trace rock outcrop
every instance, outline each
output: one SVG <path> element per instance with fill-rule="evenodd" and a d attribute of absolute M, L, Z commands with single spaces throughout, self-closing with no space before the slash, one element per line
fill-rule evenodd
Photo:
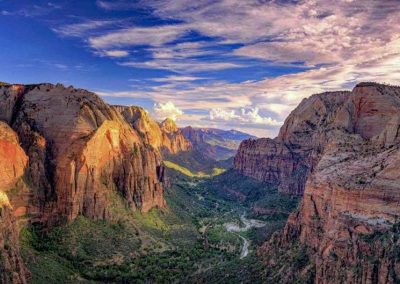
<path fill-rule="evenodd" d="M 400 248 L 399 232 L 400 204 L 400 88 L 371 83 L 361 83 L 355 87 L 351 93 L 346 93 L 340 104 L 322 116 L 328 124 L 315 124 L 313 133 L 309 133 L 311 145 L 322 146 L 316 150 L 311 148 L 317 155 L 305 178 L 305 190 L 300 209 L 290 216 L 282 235 L 276 235 L 259 250 L 259 254 L 267 265 L 266 279 L 288 282 L 295 277 L 300 278 L 309 272 L 315 283 L 398 283 L 400 279 L 400 258 L 398 252 Z M 300 268 L 287 263 L 285 268 L 277 260 L 279 255 L 284 255 L 284 260 L 297 245 L 305 247 L 311 264 Z M 294 132 L 289 130 L 288 119 L 280 134 L 281 139 L 293 139 Z M 321 143 L 315 144 L 314 133 L 323 132 Z M 279 276 L 276 272 L 283 269 L 288 273 Z M 297 125 L 302 125 L 301 121 L 297 119 Z M 312 104 L 311 113 L 316 109 Z M 308 118 L 304 123 L 310 124 Z M 289 121 L 295 121 L 289 117 Z"/>
<path fill-rule="evenodd" d="M 304 191 L 305 183 L 309 174 L 318 162 L 319 158 L 328 138 L 326 137 L 328 130 L 332 128 L 335 115 L 344 102 L 350 96 L 350 92 L 331 92 L 311 96 L 309 99 L 304 99 L 296 109 L 289 115 L 281 129 L 279 135 L 275 139 L 263 138 L 255 140 L 251 139 L 243 141 L 234 160 L 234 168 L 244 175 L 252 177 L 260 181 L 268 183 L 277 186 L 280 192 L 301 195 Z"/>
<path fill-rule="evenodd" d="M 191 149 L 191 143 L 182 135 L 181 131 L 173 120 L 167 119 L 160 123 L 158 123 L 152 118 L 149 115 L 143 108 L 135 106 L 114 106 L 115 109 L 120 112 L 127 122 L 131 124 L 134 129 L 137 130 L 145 141 L 159 151 L 168 153 L 169 154 L 176 154 L 183 151 L 187 151 Z"/>
<path fill-rule="evenodd" d="M 24 86 L 18 85 L 1 87 L 0 92 L 0 119 L 8 123 L 16 132 L 29 159 L 26 175 L 32 188 L 28 212 L 35 221 L 51 224 L 69 222 L 80 214 L 91 218 L 100 219 L 108 218 L 110 214 L 108 196 L 111 190 L 115 190 L 124 197 L 131 207 L 145 212 L 154 207 L 166 205 L 163 196 L 163 171 L 160 154 L 151 147 L 125 120 L 115 109 L 107 105 L 96 95 L 87 91 L 59 85 L 40 84 Z"/>
<path fill-rule="evenodd" d="M 19 253 L 19 230 L 14 213 L 14 209 L 11 204 L 9 194 L 15 194 L 17 184 L 24 174 L 28 159 L 23 149 L 20 147 L 17 135 L 8 125 L 0 121 L 0 166 L 1 170 L 0 181 L 0 283 L 26 283 L 26 278 L 28 274 Z"/>
<path fill-rule="evenodd" d="M 186 151 L 191 150 L 192 146 L 191 142 L 184 137 L 181 131 L 177 126 L 175 122 L 171 119 L 168 118 L 161 122 L 160 127 L 163 133 L 163 147 L 168 153 L 175 154 L 182 151 Z"/>
<path fill-rule="evenodd" d="M 95 219 L 108 219 L 113 217 L 113 195 L 120 194 L 132 209 L 146 212 L 155 207 L 164 207 L 163 187 L 164 175 L 160 151 L 153 147 L 151 137 L 143 136 L 138 127 L 132 127 L 118 111 L 105 103 L 95 94 L 81 89 L 67 88 L 59 84 L 15 85 L 2 84 L 0 88 L 0 196 L 0 283 L 26 283 L 28 273 L 19 255 L 18 234 L 20 227 L 26 223 L 39 224 L 45 231 L 53 226 L 70 222 L 80 215 Z"/>

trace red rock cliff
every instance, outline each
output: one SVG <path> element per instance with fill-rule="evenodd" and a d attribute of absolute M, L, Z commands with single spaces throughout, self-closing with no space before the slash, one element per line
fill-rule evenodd
<path fill-rule="evenodd" d="M 307 248 L 315 283 L 398 283 L 400 279 L 400 260 L 398 252 L 400 248 L 400 228 L 399 224 L 400 212 L 400 100 L 400 88 L 362 82 L 347 97 L 333 116 L 330 128 L 324 130 L 326 139 L 318 161 L 308 176 L 305 187 L 304 197 L 299 210 L 290 216 L 283 234 L 275 236 L 258 251 L 270 268 L 277 265 L 276 256 L 283 251 L 290 251 L 294 244 L 301 244 Z M 277 278 L 272 274 L 267 275 L 268 279 L 279 279 L 283 282 L 288 282 L 291 277 L 301 277 L 307 269 L 294 271 L 286 267 L 288 277 Z M 284 268 L 277 266 L 277 270 Z"/>
<path fill-rule="evenodd" d="M 310 98 L 303 100 L 297 108 L 289 115 L 281 129 L 279 135 L 275 139 L 263 138 L 255 140 L 251 139 L 243 141 L 240 146 L 234 161 L 234 168 L 244 175 L 252 177 L 260 181 L 266 182 L 277 186 L 279 191 L 292 194 L 303 194 L 306 180 L 313 167 L 317 164 L 327 139 L 326 134 L 329 129 L 333 127 L 333 119 L 336 113 L 350 95 L 350 92 L 331 92 L 311 96 Z"/>
<path fill-rule="evenodd" d="M 101 100 L 97 95 L 80 89 L 66 88 L 61 85 L 41 84 L 25 86 L 5 86 L 0 89 L 0 119 L 9 123 L 19 136 L 22 146 L 29 157 L 29 161 L 26 176 L 32 186 L 29 208 L 27 209 L 36 221 L 47 222 L 51 224 L 73 220 L 78 214 L 97 219 L 108 218 L 110 214 L 108 196 L 114 189 L 125 198 L 131 207 L 145 212 L 154 207 L 161 207 L 165 205 L 162 182 L 163 178 L 163 171 L 160 154 L 147 144 L 137 131 L 130 126 L 120 114 Z"/>
<path fill-rule="evenodd" d="M 143 108 L 135 106 L 114 106 L 115 109 L 121 113 L 128 123 L 130 123 L 134 129 L 138 131 L 146 142 L 151 145 L 156 149 L 162 152 L 166 152 L 170 154 L 176 154 L 183 151 L 187 151 L 191 149 L 191 144 L 182 134 L 180 128 L 179 130 L 174 121 L 170 119 L 165 120 L 159 124 L 152 118 L 149 115 Z"/>
<path fill-rule="evenodd" d="M 9 196 L 10 192 L 15 191 L 16 185 L 23 176 L 28 159 L 24 151 L 19 145 L 18 137 L 12 129 L 6 124 L 0 121 L 0 167 L 1 171 L 0 180 L 0 283 L 26 283 L 27 272 L 19 253 L 19 239 L 18 241 L 19 230 L 14 213 L 15 208 L 11 204 Z"/>

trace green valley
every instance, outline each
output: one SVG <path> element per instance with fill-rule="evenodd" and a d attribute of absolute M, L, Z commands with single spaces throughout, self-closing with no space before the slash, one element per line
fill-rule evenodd
<path fill-rule="evenodd" d="M 166 190 L 165 195 L 168 206 L 162 209 L 152 209 L 149 213 L 132 212 L 116 192 L 112 194 L 114 218 L 108 221 L 88 219 L 82 216 L 66 226 L 56 228 L 47 233 L 40 232 L 33 226 L 21 232 L 22 253 L 28 267 L 32 274 L 32 283 L 55 283 L 67 280 L 71 283 L 80 283 L 113 282 L 118 283 L 179 282 L 183 283 L 195 279 L 217 282 L 234 275 L 233 282 L 253 282 L 261 279 L 260 271 L 254 274 L 260 265 L 255 255 L 255 246 L 260 244 L 273 232 L 283 227 L 285 221 L 290 211 L 296 207 L 297 199 L 289 196 L 281 196 L 273 189 L 252 179 L 239 177 L 232 169 L 215 176 L 194 174 L 178 164 L 165 162 L 167 167 L 167 175 L 170 185 Z M 243 219 L 244 213 L 249 218 L 263 221 L 262 226 L 244 226 Z M 255 205 L 265 207 L 269 213 L 259 214 L 253 210 Z M 227 223 L 245 229 L 233 232 L 227 229 Z M 248 241 L 249 248 L 242 260 L 244 240 Z M 239 267 L 242 272 L 238 274 L 234 271 Z M 222 275 L 216 271 L 226 271 Z"/>

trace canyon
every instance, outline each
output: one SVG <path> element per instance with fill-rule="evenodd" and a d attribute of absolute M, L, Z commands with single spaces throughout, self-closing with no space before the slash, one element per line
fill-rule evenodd
<path fill-rule="evenodd" d="M 398 283 L 400 276 L 399 240 L 400 166 L 400 87 L 367 82 L 357 84 L 353 90 L 321 93 L 306 98 L 287 117 L 276 138 L 259 138 L 233 130 L 228 131 L 209 128 L 179 127 L 170 118 L 158 123 L 142 107 L 109 105 L 93 92 L 57 84 L 12 85 L 3 83 L 0 89 L 0 274 L 0 283 L 38 283 L 41 276 L 34 262 L 52 260 L 53 267 L 63 267 L 63 263 L 71 261 L 63 270 L 72 281 L 86 279 L 92 281 L 127 281 L 149 279 L 159 282 L 146 265 L 172 281 L 223 282 L 233 279 L 241 283 L 258 282 L 292 283 L 295 278 L 301 283 Z M 198 171 L 218 169 L 215 174 L 191 175 L 190 170 Z M 86 234 L 91 235 L 97 241 L 86 240 Z M 49 277 L 58 277 L 56 273 L 49 271 Z"/>
<path fill-rule="evenodd" d="M 244 174 L 277 185 L 280 191 L 289 194 L 300 194 L 304 193 L 300 208 L 290 215 L 288 221 L 282 234 L 276 234 L 257 251 L 267 267 L 275 267 L 275 270 L 267 269 L 266 277 L 269 281 L 276 280 L 283 283 L 290 283 L 293 278 L 309 275 L 309 279 L 316 283 L 398 283 L 400 275 L 400 264 L 397 252 L 399 247 L 398 227 L 400 192 L 399 152 L 400 148 L 400 87 L 388 86 L 375 83 L 360 83 L 350 92 L 338 92 L 318 94 L 304 100 L 290 115 L 281 129 L 278 137 L 274 139 L 251 140 L 243 142 L 235 159 L 235 168 Z M 282 258 L 289 257 L 295 247 L 301 245 L 310 260 L 301 268 L 294 268 L 290 261 L 278 262 L 280 254 Z M 287 272 L 284 276 L 276 272 L 283 269 Z"/>

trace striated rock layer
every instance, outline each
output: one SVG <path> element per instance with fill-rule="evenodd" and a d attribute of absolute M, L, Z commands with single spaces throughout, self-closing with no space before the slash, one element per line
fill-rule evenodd
<path fill-rule="evenodd" d="M 190 150 L 192 146 L 190 142 L 182 135 L 181 131 L 173 120 L 167 119 L 159 124 L 151 117 L 148 114 L 143 108 L 135 106 L 114 106 L 115 109 L 120 112 L 129 124 L 131 124 L 134 129 L 138 131 L 147 144 L 149 144 L 159 151 L 168 153 L 169 154 L 176 154 L 180 152 Z"/>
<path fill-rule="evenodd" d="M 323 132 L 319 151 L 312 150 L 318 157 L 308 171 L 305 186 L 304 197 L 299 210 L 290 216 L 282 235 L 276 235 L 257 252 L 268 266 L 266 276 L 268 280 L 278 280 L 282 282 L 290 282 L 293 277 L 301 278 L 308 273 L 315 283 L 398 283 L 400 279 L 400 228 L 399 224 L 400 210 L 400 88 L 370 83 L 361 83 L 355 87 L 351 93 L 345 93 L 345 99 L 326 116 L 326 125 L 317 124 L 310 136 L 313 145 L 315 145 L 314 133 Z M 287 259 L 297 245 L 305 247 L 311 264 L 302 267 L 298 262 L 286 263 L 278 259 Z M 280 132 L 280 137 L 289 137 L 288 127 L 287 122 Z M 286 271 L 285 275 L 277 275 L 282 269 Z M 310 106 L 313 112 L 315 106 Z M 301 124 L 299 119 L 296 124 Z"/>

